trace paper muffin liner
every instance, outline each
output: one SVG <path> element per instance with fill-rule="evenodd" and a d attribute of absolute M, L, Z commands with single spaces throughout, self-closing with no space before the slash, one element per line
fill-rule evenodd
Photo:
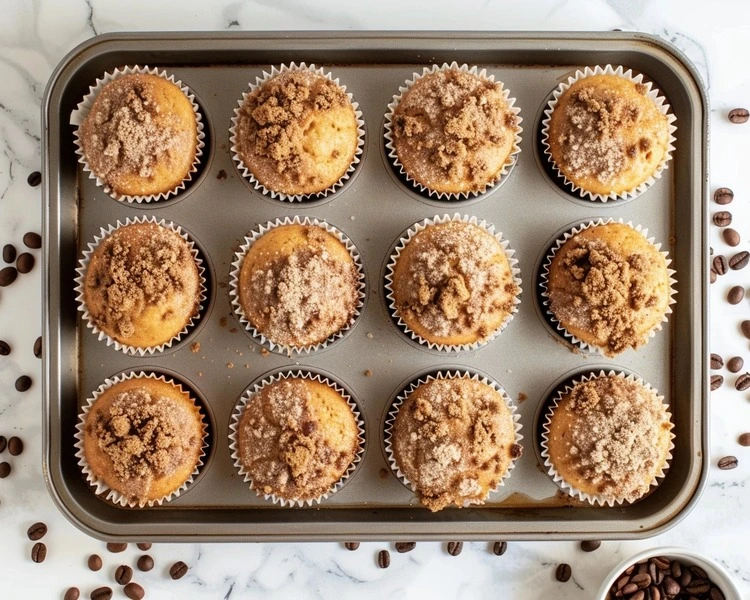
<path fill-rule="evenodd" d="M 604 203 L 614 200 L 626 200 L 635 198 L 642 194 L 662 176 L 662 172 L 666 169 L 675 149 L 674 144 L 676 127 L 674 123 L 676 119 L 675 115 L 669 112 L 670 106 L 665 98 L 658 89 L 654 88 L 652 82 L 643 80 L 643 74 L 634 74 L 631 69 L 626 69 L 621 66 L 604 65 L 606 66 L 585 67 L 582 71 L 578 69 L 575 74 L 559 85 L 552 93 L 552 97 L 544 111 L 544 117 L 541 123 L 541 142 L 544 148 L 544 154 L 555 173 L 569 190 L 583 198 Z M 591 192 L 580 187 L 566 177 L 558 167 L 552 157 L 549 140 L 549 128 L 552 114 L 561 96 L 575 83 L 580 80 L 595 75 L 612 75 L 627 79 L 637 84 L 644 84 L 647 89 L 646 95 L 653 100 L 660 112 L 666 116 L 668 123 L 668 131 L 669 135 L 666 153 L 661 162 L 653 174 L 644 182 L 630 190 L 619 193 L 612 192 L 606 195 Z"/>
<path fill-rule="evenodd" d="M 557 238 L 545 257 L 539 273 L 539 285 L 543 302 L 545 316 L 550 324 L 572 345 L 587 353 L 595 353 L 606 357 L 605 348 L 587 343 L 571 333 L 562 325 L 555 314 L 551 311 L 548 286 L 549 272 L 556 253 L 566 242 L 581 232 L 589 228 L 614 223 L 624 224 L 643 235 L 647 242 L 663 255 L 666 261 L 670 287 L 668 303 L 662 321 L 645 334 L 643 338 L 644 344 L 662 330 L 663 324 L 668 321 L 668 317 L 672 312 L 672 306 L 676 301 L 674 296 L 677 292 L 674 286 L 677 282 L 674 276 L 676 272 L 669 268 L 671 261 L 668 252 L 660 250 L 662 243 L 655 243 L 654 237 L 648 237 L 648 229 L 638 225 L 634 226 L 631 221 L 626 223 L 623 219 L 608 218 L 608 219 L 599 218 L 579 225 L 564 233 L 561 237 Z"/>
<path fill-rule="evenodd" d="M 366 295 L 366 281 L 364 265 L 360 253 L 354 244 L 342 231 L 326 222 L 315 218 L 294 216 L 270 221 L 254 230 L 244 238 L 244 242 L 235 256 L 230 274 L 229 287 L 230 301 L 234 312 L 240 322 L 258 344 L 270 351 L 288 355 L 310 354 L 324 349 L 346 336 L 356 323 L 360 316 L 365 303 Z M 247 318 L 239 300 L 239 277 L 244 260 L 252 245 L 260 238 L 271 230 L 286 225 L 318 226 L 322 228 L 343 244 L 354 262 L 358 274 L 357 283 L 357 303 L 353 314 L 346 325 L 330 336 L 323 342 L 302 346 L 295 346 L 280 344 L 269 339 L 254 326 Z"/>
<path fill-rule="evenodd" d="M 664 397 L 658 394 L 657 390 L 637 376 L 619 371 L 611 370 L 607 372 L 601 371 L 578 376 L 570 380 L 563 389 L 558 390 L 545 412 L 541 436 L 541 453 L 547 473 L 562 490 L 569 495 L 594 505 L 605 506 L 621 505 L 627 503 L 626 497 L 610 498 L 589 494 L 576 488 L 565 480 L 559 473 L 551 462 L 547 445 L 549 441 L 551 419 L 563 396 L 569 394 L 575 386 L 584 382 L 606 376 L 615 376 L 627 381 L 635 382 L 642 385 L 657 398 L 664 408 L 664 415 L 671 425 L 670 432 L 670 441 L 664 466 L 655 475 L 650 483 L 649 491 L 643 494 L 639 500 L 659 484 L 659 480 L 664 478 L 672 460 L 673 440 L 675 436 L 671 430 L 674 426 L 668 404 L 664 403 Z"/>
<path fill-rule="evenodd" d="M 98 496 L 106 494 L 106 500 L 122 507 L 137 508 L 159 506 L 178 497 L 191 485 L 203 466 L 208 446 L 206 416 L 199 403 L 180 383 L 163 375 L 141 371 L 134 371 L 129 373 L 117 375 L 107 379 L 93 393 L 81 410 L 76 427 L 75 440 L 76 456 L 79 465 L 89 485 L 94 488 L 94 493 Z M 84 452 L 84 425 L 88 412 L 100 396 L 114 385 L 135 378 L 145 378 L 163 381 L 172 385 L 180 391 L 187 394 L 193 401 L 201 417 L 203 443 L 196 467 L 190 477 L 178 488 L 169 494 L 161 498 L 144 502 L 129 501 L 124 495 L 110 488 L 104 481 L 97 478 L 87 461 Z"/>
<path fill-rule="evenodd" d="M 338 191 L 347 181 L 351 177 L 361 160 L 364 148 L 365 126 L 363 115 L 359 108 L 359 104 L 353 99 L 353 95 L 346 91 L 346 86 L 340 83 L 338 78 L 334 79 L 330 73 L 314 64 L 298 63 L 293 62 L 272 67 L 270 72 L 263 71 L 262 76 L 256 78 L 255 84 L 249 83 L 247 91 L 243 95 L 234 111 L 229 131 L 230 135 L 230 151 L 237 169 L 242 176 L 258 190 L 264 194 L 280 201 L 297 202 L 324 198 Z M 263 185 L 244 164 L 238 153 L 237 126 L 239 118 L 239 112 L 249 96 L 271 79 L 286 72 L 296 72 L 299 71 L 308 71 L 322 76 L 333 82 L 344 91 L 354 110 L 357 126 L 357 146 L 352 161 L 347 170 L 338 181 L 326 189 L 310 194 L 288 194 L 270 189 Z"/>
<path fill-rule="evenodd" d="M 203 261 L 195 244 L 179 226 L 163 219 L 158 220 L 154 216 L 148 217 L 141 217 L 127 218 L 124 223 L 118 220 L 115 225 L 110 225 L 106 228 L 100 228 L 100 234 L 94 237 L 94 241 L 88 244 L 88 250 L 83 250 L 83 255 L 76 270 L 75 287 L 77 305 L 88 328 L 109 346 L 128 355 L 152 355 L 157 352 L 162 352 L 181 340 L 190 330 L 199 318 L 204 309 L 204 304 L 208 296 Z M 196 312 L 181 331 L 169 341 L 159 345 L 144 348 L 121 343 L 104 332 L 96 326 L 84 300 L 85 279 L 91 256 L 104 239 L 108 238 L 117 229 L 131 225 L 142 223 L 152 223 L 168 229 L 176 233 L 188 243 L 197 267 L 200 283 L 198 295 L 198 306 Z"/>
<path fill-rule="evenodd" d="M 488 377 L 465 369 L 458 368 L 453 370 L 449 369 L 439 371 L 433 374 L 424 375 L 412 381 L 403 389 L 399 393 L 393 401 L 386 416 L 384 427 L 384 445 L 388 463 L 391 470 L 400 482 L 416 494 L 418 490 L 416 484 L 412 483 L 400 468 L 396 459 L 393 447 L 393 429 L 396 419 L 401 407 L 411 394 L 420 386 L 436 380 L 464 379 L 477 381 L 486 384 L 501 395 L 509 410 L 513 421 L 515 432 L 514 444 L 519 445 L 524 436 L 520 432 L 522 428 L 516 406 L 502 386 Z M 516 464 L 519 457 L 511 459 L 507 470 L 494 489 L 489 490 L 486 496 L 480 501 L 465 501 L 463 507 L 484 503 L 492 493 L 498 492 L 505 484 Z"/>
<path fill-rule="evenodd" d="M 442 352 L 463 352 L 477 350 L 495 339 L 508 325 L 518 311 L 522 289 L 522 282 L 518 265 L 518 260 L 514 258 L 515 250 L 509 247 L 509 241 L 502 238 L 502 233 L 495 230 L 495 226 L 484 220 L 478 220 L 476 216 L 461 215 L 457 212 L 453 216 L 446 214 L 425 219 L 413 225 L 401 236 L 391 253 L 385 272 L 385 289 L 388 308 L 399 329 L 413 340 L 430 349 Z M 461 222 L 479 227 L 494 237 L 502 247 L 509 264 L 513 280 L 519 290 L 513 300 L 513 305 L 510 313 L 502 324 L 490 335 L 486 338 L 469 344 L 446 344 L 431 342 L 410 329 L 397 311 L 395 293 L 393 288 L 394 280 L 394 271 L 400 255 L 408 244 L 417 234 L 431 226 L 449 222 Z"/>
<path fill-rule="evenodd" d="M 479 70 L 477 66 L 459 65 L 455 61 L 449 64 L 426 66 L 421 74 L 415 72 L 399 89 L 388 105 L 388 110 L 385 116 L 384 131 L 385 145 L 388 155 L 399 174 L 414 188 L 421 193 L 442 200 L 462 200 L 476 197 L 501 184 L 509 175 L 516 162 L 521 149 L 520 145 L 523 129 L 520 124 L 524 120 L 519 116 L 520 108 L 515 106 L 516 99 L 510 96 L 510 91 L 505 87 L 503 82 L 495 82 L 495 77 L 484 69 Z M 489 182 L 480 190 L 451 193 L 433 190 L 412 178 L 399 160 L 393 141 L 393 123 L 394 113 L 405 93 L 409 91 L 418 80 L 428 75 L 449 70 L 458 70 L 498 84 L 509 109 L 516 117 L 516 126 L 513 147 L 501 170 L 493 180 Z"/>
<path fill-rule="evenodd" d="M 174 76 L 155 68 L 137 65 L 117 68 L 113 71 L 105 73 L 101 78 L 97 78 L 96 82 L 71 114 L 69 122 L 76 127 L 74 134 L 75 151 L 78 156 L 78 162 L 83 166 L 83 171 L 89 173 L 89 179 L 93 179 L 109 196 L 116 200 L 131 203 L 148 203 L 167 199 L 185 190 L 187 185 L 192 179 L 198 170 L 205 145 L 205 127 L 201 111 L 191 90 L 179 80 L 175 81 Z M 117 78 L 131 74 L 149 74 L 158 76 L 178 86 L 190 102 L 195 114 L 197 130 L 197 139 L 195 156 L 192 166 L 183 181 L 172 189 L 158 194 L 150 195 L 129 195 L 119 194 L 92 171 L 85 157 L 80 131 L 80 127 L 89 113 L 99 93 L 104 86 Z"/>
<path fill-rule="evenodd" d="M 245 391 L 233 409 L 230 421 L 229 442 L 230 454 L 236 469 L 250 488 L 259 497 L 284 507 L 302 507 L 320 503 L 342 488 L 356 470 L 364 455 L 366 439 L 364 422 L 358 406 L 347 389 L 318 372 L 303 367 L 279 372 L 265 377 L 253 384 L 251 388 Z M 341 477 L 324 493 L 313 499 L 288 499 L 273 494 L 267 494 L 255 488 L 251 476 L 243 466 L 239 452 L 239 445 L 238 434 L 240 422 L 249 401 L 264 388 L 279 381 L 298 378 L 319 382 L 333 389 L 344 398 L 354 415 L 358 432 L 358 439 L 359 447 L 354 458 Z"/>

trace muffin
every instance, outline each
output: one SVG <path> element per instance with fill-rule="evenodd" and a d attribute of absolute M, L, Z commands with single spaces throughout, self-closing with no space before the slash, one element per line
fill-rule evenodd
<path fill-rule="evenodd" d="M 81 416 L 79 457 L 90 482 L 115 492 L 110 497 L 122 504 L 143 506 L 169 499 L 191 480 L 204 454 L 205 425 L 200 410 L 193 399 L 179 386 L 162 378 L 141 374 L 131 378 L 117 380 L 98 394 Z"/>
<path fill-rule="evenodd" d="M 241 412 L 235 434 L 236 464 L 258 494 L 291 503 L 300 503 L 318 501 L 333 491 L 355 462 L 362 443 L 356 416 L 346 398 L 332 385 L 299 372 L 296 376 L 272 380 L 250 396 Z"/>
<path fill-rule="evenodd" d="M 353 323 L 361 302 L 360 282 L 361 271 L 343 241 L 322 225 L 296 221 L 273 227 L 252 242 L 241 261 L 236 286 L 237 301 L 242 316 L 256 332 L 273 344 L 284 348 L 298 350 L 321 344 L 338 334 Z"/>
<path fill-rule="evenodd" d="M 520 282 L 514 272 L 515 260 L 510 259 L 504 245 L 484 227 L 469 219 L 455 220 L 445 217 L 414 228 L 415 233 L 398 247 L 391 260 L 387 286 L 393 314 L 420 342 L 452 347 L 469 347 L 489 340 L 509 322 L 516 310 L 517 297 L 520 292 Z"/>
<path fill-rule="evenodd" d="M 386 447 L 390 449 L 392 466 L 412 489 L 421 503 L 434 512 L 451 505 L 460 507 L 472 504 L 483 504 L 491 491 L 498 487 L 523 449 L 517 442 L 515 420 L 506 397 L 486 382 L 457 373 L 445 378 L 431 378 L 412 387 L 402 404 L 391 409 L 392 427 L 386 435 Z"/>
<path fill-rule="evenodd" d="M 437 67 L 407 83 L 406 92 L 394 96 L 386 127 L 390 155 L 405 176 L 426 191 L 451 195 L 483 192 L 486 187 L 494 184 L 512 163 L 512 157 L 518 150 L 519 117 L 502 84 L 476 73 L 476 69 L 460 68 L 455 63 L 451 66 Z"/>
<path fill-rule="evenodd" d="M 641 79 L 614 73 L 611 68 L 606 72 L 600 69 L 587 76 L 582 76 L 569 86 L 561 86 L 564 90 L 555 101 L 550 102 L 551 111 L 546 122 L 546 142 L 549 156 L 555 168 L 577 189 L 606 198 L 632 192 L 652 179 L 668 160 L 671 147 L 670 120 L 662 103 L 657 104 L 649 85 L 642 83 Z"/>
<path fill-rule="evenodd" d="M 572 494 L 593 502 L 608 503 L 635 502 L 647 493 L 658 477 L 662 477 L 671 457 L 672 423 L 666 407 L 655 391 L 641 381 L 612 372 L 606 376 L 603 372 L 566 388 L 548 413 L 542 454 L 551 473 Z"/>
<path fill-rule="evenodd" d="M 164 77 L 146 72 L 125 74 L 106 83 L 96 95 L 92 106 L 79 129 L 79 139 L 85 163 L 96 177 L 117 196 L 152 196 L 173 192 L 189 175 L 197 158 L 199 129 L 195 106 L 179 86 Z"/>
<path fill-rule="evenodd" d="M 269 191 L 291 196 L 320 194 L 338 183 L 354 164 L 360 141 L 358 118 L 350 97 L 343 88 L 320 72 L 313 70 L 289 70 L 282 67 L 282 71 L 251 90 L 236 112 L 232 144 L 240 163 L 252 177 Z"/>
<path fill-rule="evenodd" d="M 175 230 L 152 221 L 143 220 L 130 223 L 115 229 L 94 247 L 83 270 L 81 300 L 88 320 L 93 326 L 111 339 L 130 348 L 145 349 L 157 347 L 173 340 L 198 316 L 202 292 L 202 279 L 192 245 Z"/>
<path fill-rule="evenodd" d="M 639 231 L 624 223 L 610 222 L 586 227 L 579 231 L 575 230 L 554 253 L 548 266 L 545 296 L 551 316 L 570 335 L 602 352 L 605 356 L 612 357 L 630 348 L 636 349 L 645 344 L 666 318 L 666 314 L 671 311 L 671 272 L 668 268 L 668 258 Z"/>

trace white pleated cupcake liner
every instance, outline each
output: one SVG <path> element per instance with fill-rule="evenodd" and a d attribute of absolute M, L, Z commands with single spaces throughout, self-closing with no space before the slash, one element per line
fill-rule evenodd
<path fill-rule="evenodd" d="M 201 111 L 191 90 L 179 80 L 175 81 L 174 76 L 155 68 L 134 65 L 116 69 L 106 73 L 91 86 L 88 93 L 71 113 L 69 122 L 76 127 L 74 134 L 75 151 L 78 156 L 78 160 L 82 167 L 103 191 L 115 200 L 138 204 L 154 202 L 165 200 L 185 190 L 187 185 L 192 179 L 198 170 L 205 145 L 205 127 Z M 151 195 L 129 195 L 119 194 L 93 172 L 86 159 L 80 132 L 80 127 L 89 113 L 99 93 L 104 86 L 117 78 L 132 74 L 148 74 L 158 76 L 178 86 L 190 102 L 195 114 L 197 131 L 197 139 L 195 157 L 189 172 L 179 185 L 169 191 Z"/>
<path fill-rule="evenodd" d="M 515 430 L 514 444 L 519 445 L 524 436 L 520 432 L 522 428 L 516 406 L 502 386 L 490 378 L 463 368 L 447 368 L 432 374 L 424 375 L 410 382 L 394 399 L 388 411 L 384 426 L 384 444 L 388 462 L 390 469 L 403 485 L 416 494 L 418 492 L 416 484 L 410 481 L 400 468 L 396 459 L 393 447 L 393 430 L 396 419 L 402 405 L 415 390 L 420 386 L 436 380 L 464 379 L 476 381 L 487 385 L 500 394 L 509 409 Z M 494 489 L 488 491 L 487 495 L 480 501 L 465 501 L 463 508 L 473 505 L 482 504 L 489 498 L 490 494 L 498 492 L 505 484 L 519 458 L 512 458 L 507 470 Z"/>
<path fill-rule="evenodd" d="M 566 232 L 554 242 L 544 260 L 539 274 L 540 278 L 539 282 L 546 318 L 555 329 L 561 335 L 572 345 L 587 353 L 592 353 L 607 357 L 606 348 L 590 344 L 580 339 L 565 328 L 551 310 L 548 287 L 549 271 L 556 254 L 569 240 L 588 228 L 614 223 L 624 224 L 643 235 L 647 242 L 664 256 L 668 268 L 671 263 L 668 252 L 660 250 L 662 243 L 654 243 L 654 237 L 648 237 L 648 230 L 640 225 L 635 226 L 630 222 L 625 223 L 624 219 L 600 218 L 579 225 Z M 668 304 L 661 322 L 644 335 L 643 343 L 652 338 L 662 329 L 672 311 L 672 306 L 676 301 L 674 296 L 677 292 L 674 286 L 677 282 L 674 276 L 676 272 L 672 269 L 667 268 L 670 288 Z"/>
<path fill-rule="evenodd" d="M 388 105 L 388 111 L 385 116 L 384 131 L 385 145 L 388 155 L 399 174 L 415 189 L 422 194 L 442 200 L 462 200 L 478 197 L 504 182 L 517 162 L 523 129 L 520 124 L 524 120 L 519 116 L 520 108 L 515 106 L 516 99 L 510 96 L 509 89 L 505 88 L 503 82 L 496 82 L 493 74 L 487 74 L 486 69 L 479 70 L 477 66 L 459 65 L 455 61 L 449 64 L 426 66 L 421 74 L 415 72 L 399 89 Z M 450 193 L 433 190 L 412 178 L 399 160 L 393 141 L 393 124 L 394 112 L 401 101 L 405 93 L 409 91 L 418 80 L 428 75 L 449 70 L 456 70 L 473 75 L 499 85 L 501 91 L 509 109 L 516 117 L 516 124 L 513 147 L 504 165 L 493 181 L 488 182 L 481 190 Z"/>
<path fill-rule="evenodd" d="M 109 225 L 106 229 L 102 227 L 99 235 L 94 237 L 94 241 L 88 244 L 88 250 L 83 250 L 83 255 L 76 270 L 75 287 L 77 305 L 88 328 L 109 346 L 128 355 L 149 355 L 166 350 L 179 341 L 187 334 L 201 315 L 208 294 L 206 286 L 205 269 L 203 261 L 195 244 L 179 226 L 171 222 L 151 216 L 127 218 L 124 223 L 118 220 L 115 225 Z M 93 321 L 84 299 L 86 274 L 92 255 L 101 243 L 119 228 L 141 223 L 152 223 L 168 229 L 177 234 L 188 243 L 197 267 L 200 281 L 198 301 L 198 306 L 195 313 L 180 332 L 169 341 L 156 346 L 146 347 L 140 347 L 128 345 L 116 340 L 101 330 Z"/>
<path fill-rule="evenodd" d="M 353 95 L 346 91 L 346 86 L 340 83 L 338 78 L 334 79 L 330 73 L 314 64 L 298 63 L 293 62 L 272 67 L 270 72 L 263 71 L 262 76 L 256 78 L 255 84 L 249 83 L 248 90 L 244 92 L 235 109 L 231 120 L 230 135 L 230 151 L 237 170 L 255 189 L 274 199 L 293 203 L 325 198 L 340 190 L 351 177 L 360 161 L 364 150 L 365 124 L 362 112 L 359 109 L 359 104 L 353 99 Z M 329 187 L 316 193 L 306 194 L 288 194 L 270 189 L 260 182 L 245 165 L 238 153 L 237 126 L 239 118 L 239 111 L 245 103 L 248 97 L 268 81 L 286 72 L 297 72 L 306 71 L 322 76 L 331 81 L 344 91 L 354 110 L 357 127 L 358 142 L 353 159 L 347 170 L 338 181 Z"/>
<path fill-rule="evenodd" d="M 555 410 L 564 396 L 570 393 L 574 387 L 587 381 L 607 376 L 614 376 L 643 385 L 657 399 L 664 409 L 664 418 L 674 427 L 668 405 L 664 402 L 664 398 L 652 386 L 633 374 L 613 370 L 601 371 L 578 376 L 570 380 L 563 389 L 559 389 L 547 408 L 544 417 L 541 446 L 541 453 L 547 473 L 558 487 L 568 495 L 593 505 L 604 506 L 605 504 L 611 507 L 628 503 L 627 498 L 623 497 L 613 498 L 589 494 L 576 488 L 562 477 L 554 466 L 549 455 L 548 445 L 550 434 L 550 425 Z M 674 446 L 673 440 L 675 436 L 670 429 L 670 442 L 664 466 L 656 473 L 650 483 L 651 488 L 658 486 L 659 480 L 665 477 L 671 463 Z"/>
<path fill-rule="evenodd" d="M 235 256 L 230 274 L 229 287 L 230 302 L 234 312 L 240 322 L 258 344 L 272 352 L 288 355 L 310 354 L 324 349 L 346 336 L 354 326 L 361 315 L 366 299 L 366 281 L 364 265 L 360 253 L 354 244 L 342 231 L 326 222 L 315 218 L 294 216 L 276 219 L 260 226 L 244 238 L 244 242 Z M 239 299 L 239 278 L 244 260 L 253 244 L 265 234 L 278 227 L 288 225 L 316 226 L 322 228 L 343 244 L 354 262 L 358 274 L 357 287 L 357 303 L 354 313 L 344 327 L 330 336 L 323 342 L 299 347 L 281 344 L 269 339 L 252 324 L 246 316 Z"/>
<path fill-rule="evenodd" d="M 105 500 L 122 507 L 135 508 L 153 507 L 173 500 L 181 495 L 193 482 L 203 466 L 208 446 L 207 438 L 208 428 L 205 415 L 196 401 L 183 387 L 180 383 L 163 375 L 141 371 L 133 371 L 126 374 L 120 374 L 105 380 L 86 402 L 82 409 L 76 427 L 75 440 L 76 456 L 79 466 L 84 474 L 89 485 L 94 488 L 94 493 L 98 496 L 106 494 Z M 140 503 L 128 500 L 123 494 L 110 488 L 104 481 L 98 478 L 89 465 L 84 452 L 84 426 L 89 411 L 101 395 L 116 384 L 135 378 L 145 378 L 159 380 L 172 385 L 192 398 L 201 417 L 203 443 L 197 465 L 189 478 L 176 490 L 161 498 Z"/>
<path fill-rule="evenodd" d="M 249 487 L 259 497 L 283 507 L 302 507 L 320 503 L 342 488 L 354 473 L 364 456 L 366 440 L 365 427 L 359 407 L 348 390 L 315 370 L 303 367 L 282 371 L 262 378 L 251 385 L 249 389 L 245 391 L 233 409 L 230 421 L 229 442 L 230 454 L 235 467 Z M 354 458 L 341 477 L 324 493 L 313 499 L 292 499 L 284 498 L 272 493 L 268 494 L 256 489 L 251 476 L 247 471 L 242 463 L 239 447 L 239 426 L 247 405 L 251 399 L 269 385 L 285 380 L 298 378 L 319 382 L 331 388 L 343 397 L 354 415 L 358 432 L 358 439 L 359 447 Z"/>
<path fill-rule="evenodd" d="M 545 116 L 542 121 L 541 138 L 545 156 L 557 176 L 561 179 L 565 187 L 582 198 L 605 203 L 609 201 L 634 199 L 642 194 L 662 176 L 662 172 L 667 168 L 675 148 L 675 115 L 669 112 L 670 106 L 665 99 L 650 81 L 643 81 L 643 74 L 634 74 L 631 69 L 625 70 L 623 66 L 614 67 L 610 65 L 586 67 L 582 70 L 577 70 L 575 74 L 559 85 L 552 93 L 552 97 L 544 111 Z M 561 96 L 575 83 L 580 80 L 595 75 L 611 75 L 627 79 L 637 84 L 644 84 L 647 89 L 646 95 L 653 100 L 660 112 L 667 117 L 669 137 L 667 149 L 664 157 L 654 173 L 644 182 L 632 189 L 619 193 L 612 192 L 607 195 L 590 192 L 580 187 L 568 179 L 553 160 L 549 140 L 549 128 L 552 114 Z"/>
<path fill-rule="evenodd" d="M 457 212 L 453 215 L 446 214 L 425 219 L 413 225 L 399 239 L 390 256 L 385 275 L 385 283 L 386 297 L 390 313 L 400 329 L 413 340 L 430 349 L 448 353 L 465 352 L 476 350 L 484 346 L 496 338 L 508 325 L 518 311 L 522 289 L 522 282 L 518 265 L 518 260 L 514 258 L 515 251 L 509 247 L 509 241 L 502 238 L 502 232 L 496 232 L 495 227 L 485 220 L 478 220 L 476 216 L 461 215 Z M 513 301 L 513 306 L 510 313 L 502 324 L 488 337 L 473 343 L 456 345 L 431 342 L 410 329 L 397 310 L 395 294 L 393 287 L 394 281 L 394 270 L 401 254 L 408 244 L 417 234 L 431 226 L 449 222 L 461 222 L 479 227 L 491 235 L 497 240 L 504 252 L 509 264 L 513 280 L 518 289 Z"/>

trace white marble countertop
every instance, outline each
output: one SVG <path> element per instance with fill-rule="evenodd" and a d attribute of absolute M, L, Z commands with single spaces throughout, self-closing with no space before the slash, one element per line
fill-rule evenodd
<path fill-rule="evenodd" d="M 711 102 L 711 191 L 720 186 L 732 187 L 737 197 L 730 207 L 743 240 L 741 248 L 730 249 L 712 226 L 709 239 L 717 254 L 747 249 L 750 236 L 750 181 L 745 174 L 750 156 L 750 125 L 731 125 L 726 117 L 729 108 L 750 105 L 750 76 L 746 61 L 750 55 L 750 14 L 742 1 L 724 2 L 720 8 L 696 1 L 612 0 L 507 3 L 471 0 L 459 4 L 446 0 L 408 3 L 389 0 L 368 3 L 326 0 L 310 3 L 296 0 L 136 1 L 125 3 L 114 0 L 4 0 L 0 32 L 0 245 L 11 242 L 20 250 L 24 232 L 41 230 L 41 191 L 26 184 L 27 175 L 40 168 L 40 102 L 48 76 L 67 51 L 96 33 L 134 30 L 414 29 L 605 30 L 616 28 L 653 33 L 675 44 L 692 59 L 709 87 Z M 726 566 L 745 597 L 750 597 L 750 569 L 748 565 L 750 449 L 738 446 L 738 434 L 750 430 L 749 395 L 733 390 L 734 376 L 723 370 L 727 381 L 711 398 L 711 437 L 709 482 L 697 507 L 678 525 L 662 535 L 644 541 L 606 542 L 595 553 L 583 553 L 576 542 L 511 542 L 504 557 L 493 556 L 488 543 L 470 543 L 459 557 L 450 557 L 441 543 L 421 543 L 408 555 L 393 554 L 390 569 L 378 569 L 376 552 L 392 544 L 368 542 L 352 553 L 339 544 L 160 544 L 150 550 L 158 565 L 151 573 L 136 574 L 151 598 L 469 598 L 568 599 L 593 598 L 604 576 L 623 558 L 652 546 L 681 545 L 698 549 Z M 99 585 L 112 585 L 114 568 L 121 563 L 132 563 L 139 553 L 133 545 L 123 554 L 108 554 L 103 544 L 78 531 L 55 508 L 45 488 L 41 463 L 41 364 L 31 350 L 41 330 L 41 268 L 0 290 L 0 338 L 12 345 L 13 353 L 0 359 L 0 435 L 22 437 L 26 449 L 19 457 L 0 456 L 12 463 L 13 473 L 0 481 L 0 598 L 61 598 L 68 585 L 79 585 L 85 597 Z M 725 295 L 733 284 L 748 286 L 749 269 L 728 274 L 711 287 L 711 349 L 726 358 L 739 355 L 750 361 L 749 343 L 739 332 L 738 321 L 750 318 L 747 299 L 737 306 L 727 305 Z M 43 564 L 32 563 L 26 530 L 35 520 L 48 523 L 48 557 Z M 187 576 L 174 583 L 166 574 L 174 560 L 183 560 L 191 567 Z M 563 561 L 572 565 L 573 578 L 565 585 L 554 580 L 555 566 Z M 86 558 L 93 552 L 103 556 L 105 567 L 97 574 L 86 569 Z M 728 453 L 739 457 L 738 469 L 719 471 L 716 461 Z M 22 373 L 32 377 L 32 389 L 22 394 L 13 385 Z M 711 202 L 710 214 L 719 208 Z"/>

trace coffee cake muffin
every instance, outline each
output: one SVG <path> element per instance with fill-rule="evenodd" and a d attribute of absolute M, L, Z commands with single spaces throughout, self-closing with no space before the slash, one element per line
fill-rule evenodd
<path fill-rule="evenodd" d="M 392 312 L 400 323 L 422 343 L 439 345 L 448 349 L 466 349 L 487 341 L 504 328 L 515 313 L 520 291 L 520 284 L 511 251 L 486 226 L 466 217 L 462 219 L 446 217 L 426 221 L 413 228 L 397 246 L 389 265 L 386 286 Z"/>
<path fill-rule="evenodd" d="M 601 372 L 598 376 L 584 377 L 582 381 L 567 387 L 550 409 L 544 429 L 542 455 L 551 474 L 568 492 L 591 502 L 608 503 L 634 502 L 643 497 L 663 474 L 671 458 L 672 422 L 666 407 L 654 390 L 639 380 L 619 374 Z"/>
<path fill-rule="evenodd" d="M 234 436 L 236 465 L 257 494 L 292 504 L 319 501 L 333 491 L 355 462 L 363 444 L 356 416 L 348 400 L 329 381 L 307 374 L 300 373 L 287 378 L 277 378 L 264 384 L 259 391 L 252 393 L 241 411 Z"/>
<path fill-rule="evenodd" d="M 192 245 L 172 227 L 147 220 L 140 220 L 118 227 L 98 242 L 90 252 L 84 253 L 79 288 L 84 318 L 99 331 L 113 340 L 129 348 L 142 349 L 156 348 L 173 340 L 198 316 L 203 282 Z"/>
<path fill-rule="evenodd" d="M 549 158 L 559 173 L 577 189 L 597 195 L 598 199 L 621 196 L 627 193 L 634 195 L 640 186 L 652 180 L 657 171 L 663 169 L 670 156 L 672 116 L 668 116 L 662 100 L 640 76 L 636 78 L 609 69 L 577 74 L 578 79 L 568 86 L 563 85 L 548 109 L 543 136 Z"/>
<path fill-rule="evenodd" d="M 667 257 L 638 230 L 624 223 L 610 222 L 585 226 L 581 231 L 577 228 L 565 236 L 548 260 L 544 294 L 551 317 L 569 334 L 600 351 L 606 356 L 612 357 L 630 348 L 636 349 L 646 343 L 671 311 L 672 280 Z"/>
<path fill-rule="evenodd" d="M 239 271 L 233 284 L 236 288 L 236 306 L 240 311 L 240 316 L 261 336 L 276 346 L 290 350 L 299 350 L 325 343 L 353 324 L 362 300 L 361 283 L 363 277 L 362 270 L 343 241 L 334 235 L 335 229 L 325 224 L 296 220 L 269 224 L 270 228 L 251 242 L 245 254 L 239 258 Z"/>
<path fill-rule="evenodd" d="M 282 67 L 281 71 L 257 85 L 245 97 L 235 115 L 232 137 L 232 149 L 242 169 L 270 192 L 292 196 L 321 194 L 339 182 L 358 160 L 361 130 L 351 98 L 341 86 L 312 67 L 296 70 Z"/>
<path fill-rule="evenodd" d="M 190 481 L 201 462 L 206 431 L 201 411 L 189 394 L 179 386 L 162 378 L 141 374 L 131 378 L 116 378 L 114 384 L 105 384 L 81 416 L 79 428 L 79 457 L 90 482 L 98 488 L 98 493 L 105 489 L 111 490 L 109 497 L 119 504 L 141 507 L 169 499 Z"/>
<path fill-rule="evenodd" d="M 179 86 L 165 77 L 146 72 L 125 74 L 106 83 L 99 91 L 78 132 L 84 162 L 96 177 L 117 196 L 153 196 L 174 191 L 189 175 L 197 158 L 199 128 L 196 107 Z"/>
<path fill-rule="evenodd" d="M 479 193 L 495 183 L 514 161 L 513 157 L 519 150 L 520 118 L 502 84 L 477 72 L 476 68 L 459 67 L 456 63 L 450 66 L 427 68 L 394 97 L 386 123 L 386 137 L 390 156 L 405 176 L 423 190 L 448 195 Z"/>
<path fill-rule="evenodd" d="M 414 492 L 421 503 L 434 512 L 451 505 L 461 507 L 473 504 L 483 504 L 491 491 L 496 489 L 522 452 L 522 447 L 518 444 L 514 416 L 509 407 L 510 400 L 489 384 L 465 374 L 458 374 L 426 379 L 411 387 L 401 405 L 398 399 L 391 411 L 392 426 L 386 432 L 386 444 L 393 468 Z"/>

